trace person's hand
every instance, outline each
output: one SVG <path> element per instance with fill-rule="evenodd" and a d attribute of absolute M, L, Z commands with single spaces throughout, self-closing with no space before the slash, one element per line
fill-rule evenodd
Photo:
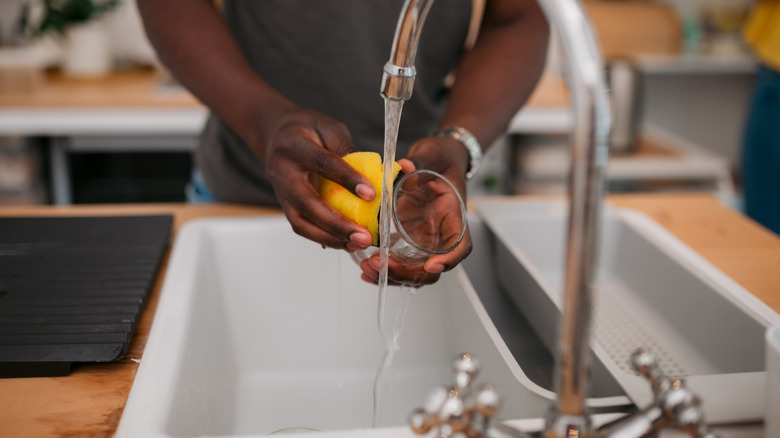
<path fill-rule="evenodd" d="M 466 184 L 465 175 L 469 159 L 468 153 L 460 143 L 451 138 L 424 138 L 414 144 L 407 159 L 398 161 L 406 164 L 403 172 L 407 173 L 417 168 L 423 168 L 435 171 L 446 177 L 458 190 L 464 203 L 466 199 Z M 424 263 L 416 265 L 401 264 L 391 258 L 388 262 L 388 284 L 419 286 L 435 283 L 443 272 L 451 270 L 467 257 L 473 248 L 468 228 L 462 240 L 455 249 L 445 254 L 429 256 Z M 433 221 L 438 230 L 428 230 L 424 224 L 411 230 L 407 227 L 408 232 L 420 233 L 412 237 L 418 242 L 425 241 L 425 233 L 443 234 L 445 238 L 460 234 L 463 218 L 461 217 L 459 200 L 448 188 L 440 185 L 445 183 L 431 184 L 427 189 L 440 193 L 442 196 L 432 196 L 425 199 L 436 199 L 432 204 L 416 205 L 418 201 L 411 197 L 403 200 L 399 198 L 399 209 L 411 207 L 413 212 L 422 209 L 432 210 L 440 214 L 439 220 Z M 361 262 L 362 280 L 377 284 L 379 275 L 379 255 L 376 254 Z"/>
<path fill-rule="evenodd" d="M 372 245 L 372 236 L 367 229 L 344 217 L 321 199 L 316 189 L 316 181 L 319 175 L 325 177 L 341 185 L 364 200 L 370 201 L 377 195 L 370 181 L 344 161 L 341 157 L 356 150 L 347 127 L 342 123 L 315 111 L 297 108 L 293 108 L 280 115 L 270 132 L 269 139 L 265 141 L 265 156 L 267 175 L 285 214 L 295 232 L 326 247 L 351 250 L 363 250 Z"/>

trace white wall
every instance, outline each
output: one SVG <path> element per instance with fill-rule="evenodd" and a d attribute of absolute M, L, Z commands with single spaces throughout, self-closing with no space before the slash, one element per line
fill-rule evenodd
<path fill-rule="evenodd" d="M 706 74 L 662 74 L 644 76 L 644 115 L 645 119 L 728 159 L 733 168 L 738 168 L 741 161 L 742 138 L 746 114 L 752 89 L 754 75 L 747 73 L 727 73 L 721 74 L 710 73 Z"/>

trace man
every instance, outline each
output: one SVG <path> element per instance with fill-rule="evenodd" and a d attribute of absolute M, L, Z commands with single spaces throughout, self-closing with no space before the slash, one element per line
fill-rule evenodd
<path fill-rule="evenodd" d="M 210 192 L 220 201 L 280 205 L 295 232 L 327 247 L 351 250 L 363 250 L 373 242 L 368 231 L 342 216 L 318 197 L 313 181 L 319 176 L 333 180 L 367 201 L 378 195 L 367 179 L 339 158 L 356 150 L 382 151 L 384 123 L 383 106 L 378 89 L 383 65 L 388 59 L 402 0 L 224 0 L 221 16 L 210 0 L 137 0 L 147 33 L 167 68 L 213 112 L 196 155 L 197 168 Z M 470 50 L 463 49 L 472 13 L 471 0 L 440 0 L 433 5 L 425 23 L 416 60 L 417 74 L 414 97 L 405 104 L 396 157 L 409 159 L 404 165 L 434 170 L 446 176 L 465 195 L 466 177 L 474 155 L 453 136 L 429 136 L 433 128 L 461 127 L 470 133 L 484 149 L 500 136 L 533 89 L 544 66 L 549 31 L 544 16 L 534 0 L 486 0 L 478 38 Z M 441 273 L 456 266 L 472 249 L 468 238 L 453 253 L 431 257 L 424 266 L 410 269 L 391 265 L 390 280 L 428 284 L 436 281 Z M 376 281 L 377 259 L 361 265 L 365 279 Z M 456 79 L 450 88 L 444 81 L 453 71 Z"/>

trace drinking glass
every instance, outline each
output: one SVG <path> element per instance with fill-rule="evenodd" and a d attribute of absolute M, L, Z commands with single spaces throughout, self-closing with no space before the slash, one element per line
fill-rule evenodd
<path fill-rule="evenodd" d="M 391 207 L 391 228 L 389 238 L 389 258 L 406 266 L 423 265 L 430 255 L 445 254 L 455 249 L 463 239 L 467 226 L 465 203 L 454 185 L 443 175 L 428 169 L 418 169 L 403 176 L 394 184 Z M 358 264 L 378 252 L 378 248 L 373 248 L 363 251 L 353 251 L 352 257 Z M 384 236 L 379 235 L 380 243 Z"/>

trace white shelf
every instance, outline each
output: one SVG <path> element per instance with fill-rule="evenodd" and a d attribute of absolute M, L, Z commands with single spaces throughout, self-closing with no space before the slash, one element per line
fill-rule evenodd
<path fill-rule="evenodd" d="M 203 108 L 182 108 L 162 109 L 140 108 L 136 109 L 118 108 L 5 108 L 0 110 L 0 135 L 13 136 L 64 136 L 99 135 L 196 135 L 201 131 L 208 112 Z"/>
<path fill-rule="evenodd" d="M 713 193 L 725 202 L 733 202 L 734 190 L 728 161 L 724 158 L 658 127 L 645 125 L 642 135 L 656 144 L 662 145 L 671 153 L 665 154 L 612 154 L 609 159 L 606 171 L 606 179 L 610 182 L 624 182 L 639 183 L 662 182 L 697 181 L 711 186 Z M 569 168 L 570 154 L 568 139 L 561 137 L 545 139 L 539 144 L 524 146 L 517 163 L 519 179 L 515 183 L 521 188 L 545 192 L 553 192 L 564 189 Z"/>
<path fill-rule="evenodd" d="M 521 109 L 510 122 L 508 132 L 512 134 L 556 134 L 570 132 L 573 125 L 573 116 L 569 108 L 564 106 L 558 107 L 532 107 L 534 106 Z"/>
<path fill-rule="evenodd" d="M 722 55 L 700 55 L 692 54 L 690 55 L 643 55 L 635 58 L 640 69 L 646 74 L 702 74 L 706 75 L 715 74 L 749 74 L 755 72 L 758 64 L 753 56 L 746 54 Z"/>

